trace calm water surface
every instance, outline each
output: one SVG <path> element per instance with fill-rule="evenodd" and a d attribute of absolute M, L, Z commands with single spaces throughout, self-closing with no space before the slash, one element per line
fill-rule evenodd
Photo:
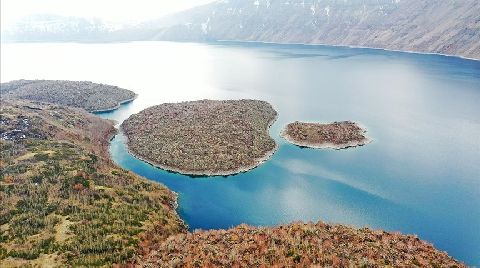
<path fill-rule="evenodd" d="M 250 172 L 228 177 L 196 178 L 165 172 L 136 159 L 126 152 L 123 135 L 119 135 L 112 141 L 111 150 L 113 160 L 123 167 L 155 181 L 163 183 L 179 194 L 179 213 L 192 229 L 227 228 L 244 222 L 253 225 L 272 225 L 299 220 L 328 222 L 370 227 L 415 234 L 470 265 L 480 265 L 480 63 L 451 57 L 408 54 L 375 50 L 293 45 L 227 44 L 196 44 L 157 42 L 141 42 L 120 44 L 29 44 L 1 45 L 1 82 L 16 79 L 53 79 L 86 80 L 117 85 L 139 93 L 138 99 L 114 112 L 100 115 L 121 122 L 130 115 L 152 105 L 186 100 L 255 98 L 270 101 L 279 113 L 279 119 L 269 131 L 281 146 L 271 160 Z M 373 143 L 363 147 L 339 151 L 304 149 L 288 144 L 278 136 L 285 123 L 295 120 L 316 121 L 354 120 L 366 126 Z"/>

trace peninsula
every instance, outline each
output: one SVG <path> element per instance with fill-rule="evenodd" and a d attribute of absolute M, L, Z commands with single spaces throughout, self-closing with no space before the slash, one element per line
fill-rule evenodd
<path fill-rule="evenodd" d="M 163 169 L 184 174 L 201 176 L 230 175 L 246 171 L 256 167 L 268 159 L 275 152 L 277 145 L 268 133 L 269 126 L 276 120 L 277 113 L 268 102 L 256 100 L 226 100 L 222 101 L 210 100 L 175 103 L 169 103 L 151 107 L 131 116 L 122 123 L 122 129 L 128 139 L 128 147 L 131 153 L 139 158 Z"/>
<path fill-rule="evenodd" d="M 27 100 L 55 104 L 72 107 L 81 108 L 90 112 L 100 112 L 114 110 L 118 108 L 121 104 L 126 103 L 135 99 L 136 94 L 132 91 L 114 86 L 103 84 L 99 84 L 86 81 L 43 80 L 17 80 L 1 84 L 1 91 L 2 97 L 22 99 Z"/>
<path fill-rule="evenodd" d="M 284 138 L 288 141 L 298 146 L 323 149 L 322 148 L 342 149 L 365 145 L 371 141 L 366 135 L 366 130 L 364 129 L 356 123 L 348 121 L 330 123 L 330 124 L 311 123 L 299 122 L 289 123 L 284 130 L 281 135 Z"/>

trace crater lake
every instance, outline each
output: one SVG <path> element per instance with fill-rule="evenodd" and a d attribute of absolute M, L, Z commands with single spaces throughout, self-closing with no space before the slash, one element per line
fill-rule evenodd
<path fill-rule="evenodd" d="M 225 42 L 205 44 L 161 42 L 133 42 L 101 44 L 45 43 L 1 44 L 1 81 L 32 79 L 84 80 L 115 85 L 138 93 L 138 98 L 112 112 L 99 114 L 120 123 L 130 115 L 155 104 L 204 99 L 259 99 L 269 101 L 279 113 L 278 119 L 269 131 L 280 147 L 271 159 L 254 170 L 233 176 L 196 178 L 163 171 L 135 158 L 127 152 L 124 136 L 120 133 L 111 142 L 110 150 L 113 160 L 121 166 L 151 180 L 161 182 L 179 194 L 179 214 L 191 229 L 227 228 L 243 223 L 266 226 L 297 221 L 318 221 L 382 229 L 417 235 L 469 265 L 480 265 L 480 62 L 447 56 L 404 53 L 372 49 L 320 46 Z M 279 136 L 285 124 L 296 120 L 326 122 L 349 120 L 361 123 L 368 130 L 367 134 L 374 142 L 361 147 L 342 150 L 321 150 L 301 148 L 288 143 Z"/>

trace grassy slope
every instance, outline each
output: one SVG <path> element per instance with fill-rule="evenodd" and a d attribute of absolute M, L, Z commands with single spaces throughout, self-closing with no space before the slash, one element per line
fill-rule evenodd
<path fill-rule="evenodd" d="M 130 262 L 140 242 L 146 233 L 155 233 L 158 239 L 166 238 L 170 234 L 184 231 L 184 226 L 175 213 L 175 195 L 165 187 L 145 180 L 112 164 L 108 156 L 107 147 L 109 139 L 114 132 L 113 122 L 101 119 L 79 110 L 64 108 L 52 105 L 41 105 L 18 101 L 2 102 L 1 112 L 0 133 L 9 135 L 12 140 L 0 140 L 1 151 L 0 198 L 0 267 L 50 264 L 59 266 L 74 265 L 94 266 Z"/>

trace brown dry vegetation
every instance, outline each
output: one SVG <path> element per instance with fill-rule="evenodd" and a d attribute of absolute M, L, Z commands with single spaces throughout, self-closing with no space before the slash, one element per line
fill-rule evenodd
<path fill-rule="evenodd" d="M 198 231 L 193 233 L 176 235 L 169 238 L 164 243 L 157 245 L 145 256 L 140 258 L 139 264 L 143 267 L 466 267 L 461 263 L 456 261 L 443 252 L 438 251 L 431 245 L 413 236 L 368 229 L 368 228 L 357 229 L 338 225 L 330 225 L 319 222 L 315 224 L 294 223 L 273 228 L 260 228 L 243 225 L 227 230 Z"/>
<path fill-rule="evenodd" d="M 276 119 L 277 112 L 267 102 L 255 100 L 245 100 L 223 101 L 203 100 L 199 101 L 176 103 L 169 103 L 151 107 L 131 116 L 123 122 L 122 128 L 128 139 L 129 150 L 139 157 L 162 168 L 186 174 L 201 175 L 227 175 L 250 169 L 260 164 L 277 148 L 275 142 L 268 134 L 269 125 Z"/>

